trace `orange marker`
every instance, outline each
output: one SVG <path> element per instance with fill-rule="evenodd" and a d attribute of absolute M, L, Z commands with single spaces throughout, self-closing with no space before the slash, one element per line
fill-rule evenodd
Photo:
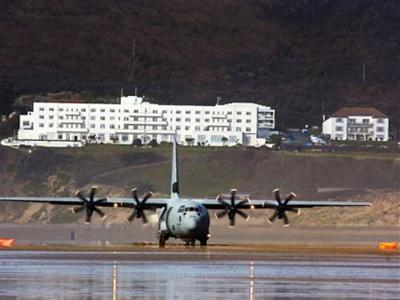
<path fill-rule="evenodd" d="M 379 245 L 379 250 L 396 250 L 397 246 L 397 243 L 395 242 L 380 242 Z"/>
<path fill-rule="evenodd" d="M 0 249 L 3 248 L 11 248 L 15 246 L 15 239 L 7 238 L 0 238 Z"/>

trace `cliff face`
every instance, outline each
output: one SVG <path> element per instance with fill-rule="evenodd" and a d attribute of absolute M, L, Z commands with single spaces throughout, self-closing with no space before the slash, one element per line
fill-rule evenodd
<path fill-rule="evenodd" d="M 0 12 L 0 99 L 2 103 L 23 93 L 39 93 L 64 90 L 75 91 L 87 90 L 99 94 L 118 94 L 121 87 L 132 93 L 136 84 L 140 93 L 160 102 L 213 104 L 217 96 L 230 100 L 253 101 L 273 105 L 278 109 L 284 125 L 320 124 L 322 101 L 328 114 L 343 105 L 372 105 L 395 116 L 400 88 L 400 4 L 397 0 L 313 1 L 304 0 L 286 1 L 149 1 L 107 0 L 89 1 L 67 0 L 54 1 L 2 0 Z M 363 63 L 365 67 L 365 78 L 363 79 Z"/>

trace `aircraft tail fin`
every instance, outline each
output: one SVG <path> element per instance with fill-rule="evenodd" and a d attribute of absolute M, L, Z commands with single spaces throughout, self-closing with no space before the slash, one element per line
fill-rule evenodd
<path fill-rule="evenodd" d="M 173 144 L 172 159 L 171 178 L 171 199 L 175 199 L 179 198 L 179 181 L 178 166 L 177 153 L 177 149 L 176 134 L 174 134 L 173 139 Z"/>

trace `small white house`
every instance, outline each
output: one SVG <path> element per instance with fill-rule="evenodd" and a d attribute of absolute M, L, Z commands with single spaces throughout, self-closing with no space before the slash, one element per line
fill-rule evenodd
<path fill-rule="evenodd" d="M 389 117 L 373 107 L 343 107 L 330 116 L 330 117 L 323 122 L 323 128 L 322 132 L 333 140 L 346 140 L 369 141 L 369 140 L 376 141 L 387 141 L 389 138 Z"/>

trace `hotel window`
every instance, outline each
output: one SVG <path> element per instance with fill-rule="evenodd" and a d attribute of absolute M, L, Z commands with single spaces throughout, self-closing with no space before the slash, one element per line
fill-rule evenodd
<path fill-rule="evenodd" d="M 384 132 L 384 127 L 377 127 L 377 132 Z"/>
<path fill-rule="evenodd" d="M 49 111 L 54 111 L 54 108 L 49 108 Z"/>
<path fill-rule="evenodd" d="M 246 112 L 246 115 L 251 115 L 251 112 Z"/>
<path fill-rule="evenodd" d="M 125 118 L 122 120 L 127 121 L 130 119 L 128 117 L 123 117 Z"/>
<path fill-rule="evenodd" d="M 39 108 L 40 111 L 44 111 L 44 108 L 42 107 Z"/>
<path fill-rule="evenodd" d="M 163 110 L 162 113 L 165 114 L 167 113 L 167 110 Z"/>
<path fill-rule="evenodd" d="M 241 115 L 243 113 L 239 111 L 238 110 L 237 115 Z"/>
<path fill-rule="evenodd" d="M 205 111 L 205 114 L 208 115 L 210 114 L 210 111 Z"/>
<path fill-rule="evenodd" d="M 95 116 L 91 116 L 90 118 L 91 120 L 95 120 Z"/>
<path fill-rule="evenodd" d="M 159 112 L 157 110 L 153 110 L 152 112 L 153 114 L 157 114 Z"/>
<path fill-rule="evenodd" d="M 157 125 L 153 125 L 152 129 L 155 130 L 157 130 Z"/>
<path fill-rule="evenodd" d="M 51 115 L 50 114 L 49 119 L 54 119 L 54 117 L 55 116 Z"/>
<path fill-rule="evenodd" d="M 195 129 L 195 131 L 200 131 L 200 126 L 196 126 Z"/>
<path fill-rule="evenodd" d="M 114 129 L 115 127 L 115 125 L 111 124 L 110 127 L 110 129 Z"/>
<path fill-rule="evenodd" d="M 49 123 L 49 127 L 51 128 L 55 125 L 53 123 Z"/>
<path fill-rule="evenodd" d="M 180 130 L 181 128 L 181 126 L 176 126 L 176 130 Z"/>
<path fill-rule="evenodd" d="M 128 109 L 124 109 L 124 113 L 129 113 L 129 110 Z"/>
<path fill-rule="evenodd" d="M 236 130 L 237 132 L 241 132 L 241 128 L 239 127 L 237 127 Z"/>
<path fill-rule="evenodd" d="M 241 123 L 242 120 L 241 119 L 237 119 L 236 121 L 237 123 Z"/>
<path fill-rule="evenodd" d="M 187 111 L 184 113 L 189 114 L 191 113 L 191 111 Z"/>
<path fill-rule="evenodd" d="M 384 119 L 377 119 L 377 123 L 381 124 L 384 123 Z"/>
<path fill-rule="evenodd" d="M 44 115 L 40 115 L 39 118 L 40 119 L 44 119 Z"/>
<path fill-rule="evenodd" d="M 84 108 L 81 109 L 82 112 L 86 112 L 86 109 Z"/>
<path fill-rule="evenodd" d="M 100 119 L 101 120 L 105 120 L 105 116 L 101 116 Z"/>
<path fill-rule="evenodd" d="M 105 112 L 105 109 L 101 109 L 100 112 Z"/>
<path fill-rule="evenodd" d="M 246 127 L 246 132 L 250 132 L 251 130 L 251 128 L 250 127 Z"/>
<path fill-rule="evenodd" d="M 336 126 L 336 131 L 343 131 L 343 127 L 341 126 Z"/>
<path fill-rule="evenodd" d="M 115 109 L 110 109 L 110 112 L 113 113 L 115 112 Z"/>
<path fill-rule="evenodd" d="M 110 120 L 115 120 L 115 118 L 116 117 L 112 116 L 111 115 Z"/>
<path fill-rule="evenodd" d="M 199 110 L 195 111 L 195 114 L 200 114 L 201 112 L 202 111 L 197 111 Z"/>
<path fill-rule="evenodd" d="M 200 118 L 198 118 L 194 120 L 197 122 L 200 122 Z"/>
<path fill-rule="evenodd" d="M 181 118 L 176 118 L 176 121 L 179 122 L 181 121 Z"/>
<path fill-rule="evenodd" d="M 62 116 L 58 116 L 59 119 L 64 119 L 64 117 Z"/>
<path fill-rule="evenodd" d="M 157 117 L 153 117 L 152 119 L 153 121 L 157 121 Z"/>
<path fill-rule="evenodd" d="M 246 123 L 251 123 L 251 120 L 246 120 Z"/>
<path fill-rule="evenodd" d="M 44 127 L 44 123 L 40 123 L 39 126 L 40 127 Z"/>
<path fill-rule="evenodd" d="M 91 124 L 90 128 L 95 128 L 95 124 Z"/>
<path fill-rule="evenodd" d="M 105 129 L 105 124 L 101 124 L 100 127 L 100 129 Z"/>
<path fill-rule="evenodd" d="M 93 108 L 89 110 L 92 112 L 96 112 L 96 109 Z"/>
<path fill-rule="evenodd" d="M 205 118 L 205 122 L 210 122 L 210 119 L 207 118 L 206 120 Z"/>
<path fill-rule="evenodd" d="M 228 113 L 227 111 L 227 115 L 232 115 L 232 112 L 230 110 Z"/>
<path fill-rule="evenodd" d="M 190 118 L 186 118 L 185 121 L 186 122 L 190 122 Z"/>
<path fill-rule="evenodd" d="M 133 117 L 134 122 L 135 121 L 138 121 L 140 119 L 137 117 Z"/>
<path fill-rule="evenodd" d="M 178 110 L 177 109 L 176 114 L 180 114 L 181 112 L 182 111 Z"/>
<path fill-rule="evenodd" d="M 186 131 L 190 130 L 190 126 L 185 126 L 185 130 L 188 130 Z"/>
<path fill-rule="evenodd" d="M 336 123 L 342 123 L 343 121 L 343 119 L 341 118 L 337 118 L 336 121 Z"/>

